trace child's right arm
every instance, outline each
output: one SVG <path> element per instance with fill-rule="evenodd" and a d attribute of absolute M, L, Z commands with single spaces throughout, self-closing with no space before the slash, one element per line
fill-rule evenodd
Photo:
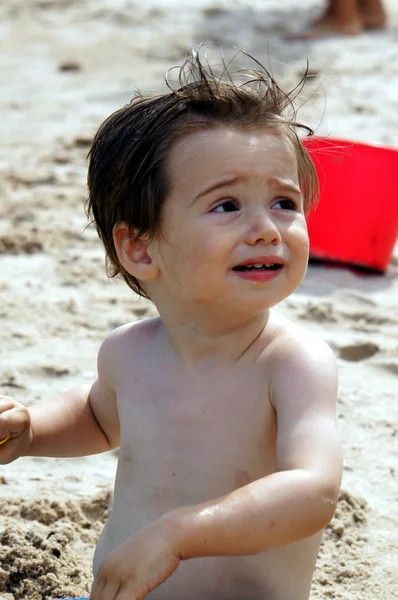
<path fill-rule="evenodd" d="M 101 347 L 98 358 L 98 378 L 92 386 L 83 386 L 72 388 L 54 399 L 28 409 L 21 404 L 6 396 L 0 396 L 0 440 L 11 434 L 9 439 L 0 446 L 0 464 L 7 464 L 24 455 L 62 457 L 74 457 L 104 452 L 119 445 L 119 424 L 116 403 L 116 395 L 111 384 L 111 374 L 112 368 L 107 359 L 112 355 L 108 347 L 112 342 L 107 338 Z"/>

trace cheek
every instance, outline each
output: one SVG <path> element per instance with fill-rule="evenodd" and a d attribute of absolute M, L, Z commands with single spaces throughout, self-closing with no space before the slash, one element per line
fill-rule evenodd
<path fill-rule="evenodd" d="M 162 245 L 160 250 L 161 256 L 161 269 L 169 280 L 173 280 L 175 285 L 184 287 L 187 285 L 194 285 L 203 278 L 203 272 L 211 263 L 211 252 L 209 252 L 204 241 L 200 238 L 190 235 L 191 236 L 182 235 L 176 232 L 174 237 L 169 237 L 170 242 Z"/>
<path fill-rule="evenodd" d="M 299 249 L 297 253 L 298 258 L 297 261 L 300 273 L 299 274 L 300 282 L 303 280 L 306 274 L 308 266 L 309 252 L 309 239 L 306 230 L 302 235 L 299 244 Z"/>
<path fill-rule="evenodd" d="M 221 262 L 227 260 L 231 252 L 230 244 L 228 244 L 222 235 L 217 235 L 216 231 L 209 232 L 202 230 L 199 231 L 191 230 L 189 234 L 180 239 L 179 246 L 183 252 L 185 260 L 193 265 L 197 265 L 199 267 L 208 268 Z"/>
<path fill-rule="evenodd" d="M 306 260 L 308 260 L 309 252 L 309 239 L 307 233 L 305 233 L 302 237 L 300 245 L 301 250 L 301 254 L 303 255 Z"/>
<path fill-rule="evenodd" d="M 292 227 L 290 231 L 291 239 L 291 247 L 300 258 L 308 258 L 309 250 L 309 240 L 307 228 L 306 223 L 299 223 L 301 224 Z"/>
<path fill-rule="evenodd" d="M 294 286 L 298 287 L 304 278 L 308 267 L 309 249 L 309 240 L 306 226 L 300 225 L 291 230 L 292 236 L 289 243 L 291 254 L 293 259 L 292 264 L 293 268 L 291 272 L 294 282 Z"/>

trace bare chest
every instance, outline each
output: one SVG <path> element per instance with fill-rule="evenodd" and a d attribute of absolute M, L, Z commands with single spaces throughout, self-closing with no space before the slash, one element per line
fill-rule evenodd
<path fill-rule="evenodd" d="M 266 382 L 252 373 L 233 377 L 223 378 L 217 374 L 189 379 L 171 380 L 165 381 L 154 376 L 152 381 L 135 382 L 135 393 L 129 393 L 127 388 L 121 391 L 118 398 L 118 406 L 121 429 L 121 441 L 119 463 L 119 470 L 125 481 L 140 482 L 156 496 L 168 497 L 170 504 L 197 502 L 229 492 L 271 472 L 274 468 L 276 429 L 275 415 L 269 400 Z"/>
<path fill-rule="evenodd" d="M 239 372 L 225 377 L 215 374 L 191 379 L 162 377 L 160 372 L 145 377 L 144 369 L 128 378 L 118 392 L 118 405 L 121 433 L 121 441 L 113 507 L 110 518 L 102 534 L 95 553 L 94 572 L 110 551 L 146 525 L 167 512 L 181 506 L 193 505 L 225 495 L 242 486 L 273 472 L 275 468 L 276 419 L 269 397 L 267 378 L 253 370 L 245 373 Z M 209 557 L 183 563 L 172 577 L 150 595 L 152 599 L 167 600 L 174 598 L 244 599 L 253 600 L 257 598 L 307 600 L 319 539 L 304 542 L 309 545 L 310 553 L 300 546 L 269 551 L 260 555 L 240 557 Z M 296 557 L 307 555 L 305 566 Z"/>

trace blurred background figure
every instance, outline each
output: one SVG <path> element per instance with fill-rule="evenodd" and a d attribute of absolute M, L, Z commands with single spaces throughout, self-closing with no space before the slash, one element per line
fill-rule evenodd
<path fill-rule="evenodd" d="M 317 37 L 329 33 L 336 33 L 346 35 L 358 35 L 365 29 L 381 29 L 385 27 L 386 23 L 386 14 L 381 0 L 329 0 L 327 8 L 323 15 L 309 26 L 307 30 L 297 35 L 297 37 L 308 38 Z"/>

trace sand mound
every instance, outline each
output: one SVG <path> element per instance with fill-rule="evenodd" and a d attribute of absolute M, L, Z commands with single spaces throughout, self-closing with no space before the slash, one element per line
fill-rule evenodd
<path fill-rule="evenodd" d="M 92 580 L 91 565 L 93 550 L 107 515 L 110 497 L 110 492 L 104 492 L 91 498 L 63 502 L 46 499 L 28 501 L 20 499 L 11 502 L 0 502 L 0 510 L 2 514 L 0 534 L 0 597 L 5 600 L 46 600 L 57 598 L 88 596 Z"/>
<path fill-rule="evenodd" d="M 43 249 L 43 245 L 39 238 L 36 231 L 30 231 L 16 234 L 0 236 L 0 254 L 30 254 L 42 251 Z"/>
<path fill-rule="evenodd" d="M 346 600 L 353 598 L 360 600 L 372 567 L 369 561 L 361 558 L 361 549 L 367 541 L 366 529 L 367 523 L 366 513 L 368 508 L 364 500 L 355 498 L 346 491 L 342 491 L 333 521 L 326 529 L 318 560 L 313 582 L 313 593 L 312 600 L 323 600 L 327 598 L 340 598 Z"/>
<path fill-rule="evenodd" d="M 107 516 L 111 492 L 104 492 L 95 496 L 77 501 L 62 502 L 46 498 L 31 500 L 18 499 L 11 502 L 0 502 L 1 519 L 0 540 L 0 597 L 5 600 L 50 600 L 57 598 L 88 595 L 92 580 L 91 563 L 94 547 Z M 372 565 L 369 561 L 359 559 L 360 549 L 366 542 L 366 503 L 343 490 L 340 496 L 335 518 L 326 530 L 315 575 L 313 589 L 313 599 L 340 598 L 347 600 L 352 597 L 359 598 Z"/>

